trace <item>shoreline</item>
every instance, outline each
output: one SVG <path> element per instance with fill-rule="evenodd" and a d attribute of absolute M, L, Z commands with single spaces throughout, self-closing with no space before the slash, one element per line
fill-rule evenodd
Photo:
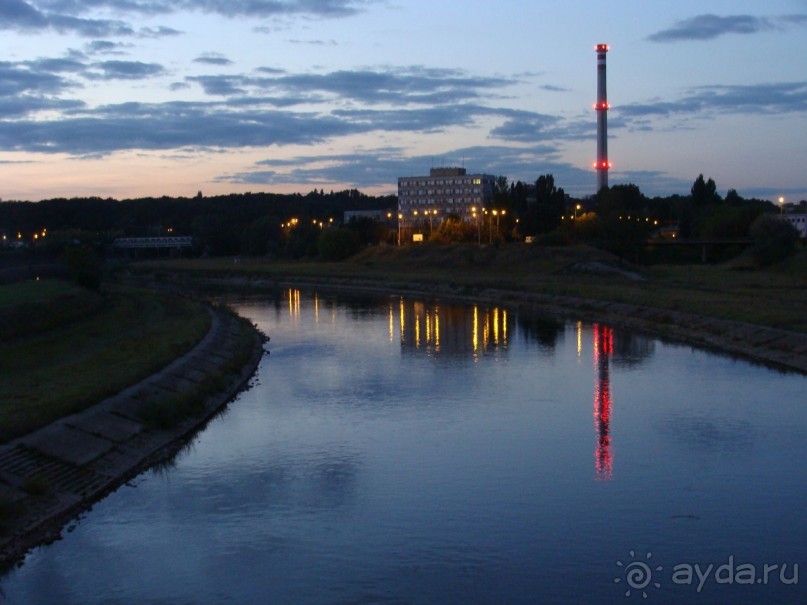
<path fill-rule="evenodd" d="M 7 569 L 23 560 L 28 551 L 59 539 L 64 528 L 80 514 L 142 472 L 173 457 L 247 386 L 264 354 L 265 337 L 249 324 L 251 348 L 247 361 L 230 370 L 228 383 L 215 393 L 197 389 L 222 378 L 222 371 L 232 364 L 241 329 L 249 322 L 232 314 L 207 307 L 213 318 L 209 332 L 193 349 L 156 374 L 82 412 L 64 418 L 44 428 L 0 446 L 0 499 L 27 504 L 9 533 L 0 537 L 0 568 Z M 383 296 L 414 296 L 465 304 L 495 304 L 559 319 L 601 322 L 703 349 L 719 352 L 776 369 L 807 374 L 807 334 L 666 309 L 541 293 L 483 287 L 460 287 L 412 281 L 381 282 L 357 278 L 220 274 L 203 276 L 174 272 L 170 289 L 202 291 L 218 290 L 245 295 L 291 288 Z M 169 429 L 148 428 L 140 414 L 147 402 L 164 396 L 176 397 L 204 393 L 203 413 L 182 419 L 177 426 Z"/>
<path fill-rule="evenodd" d="M 173 457 L 246 387 L 265 353 L 266 338 L 244 319 L 207 305 L 212 321 L 208 333 L 189 351 L 155 374 L 83 411 L 63 418 L 47 426 L 0 446 L 0 498 L 11 512 L 8 531 L 0 536 L 0 568 L 6 570 L 21 562 L 32 549 L 60 539 L 63 529 L 79 515 L 142 472 Z M 155 402 L 174 408 L 188 401 L 194 401 L 193 413 L 177 418 L 173 426 L 160 426 L 149 421 Z"/>
<path fill-rule="evenodd" d="M 390 295 L 417 296 L 467 304 L 480 303 L 505 305 L 521 311 L 538 313 L 556 318 L 600 322 L 645 333 L 659 338 L 736 357 L 781 371 L 789 371 L 807 375 L 807 333 L 797 332 L 732 320 L 704 316 L 676 310 L 560 295 L 483 287 L 457 287 L 430 283 L 403 281 L 385 283 L 357 278 L 296 276 L 290 275 L 280 276 L 224 274 L 203 276 L 178 273 L 173 276 L 184 280 L 180 287 L 222 288 L 247 293 L 287 288 L 314 289 L 385 296 Z"/>

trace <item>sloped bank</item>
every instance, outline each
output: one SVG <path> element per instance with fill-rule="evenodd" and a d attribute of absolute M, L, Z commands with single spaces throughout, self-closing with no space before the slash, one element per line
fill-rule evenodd
<path fill-rule="evenodd" d="M 170 459 L 201 428 L 247 385 L 263 355 L 265 338 L 247 321 L 228 311 L 210 307 L 211 327 L 206 336 L 190 351 L 154 375 L 84 411 L 67 417 L 0 447 L 0 563 L 6 566 L 20 559 L 30 548 L 58 539 L 65 523 L 136 475 L 156 463 Z"/>

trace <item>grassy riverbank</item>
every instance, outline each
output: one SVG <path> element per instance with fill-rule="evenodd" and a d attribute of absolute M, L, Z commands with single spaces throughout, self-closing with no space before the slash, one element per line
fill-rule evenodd
<path fill-rule="evenodd" d="M 721 265 L 674 265 L 643 267 L 624 266 L 607 253 L 588 247 L 546 247 L 512 244 L 499 247 L 482 247 L 463 245 L 443 246 L 375 247 L 341 263 L 272 261 L 263 259 L 205 259 L 161 261 L 140 264 L 135 271 L 156 274 L 178 272 L 199 276 L 230 275 L 259 279 L 351 279 L 374 282 L 382 287 L 403 283 L 440 284 L 467 290 L 486 288 L 543 293 L 669 309 L 705 316 L 746 322 L 800 332 L 807 332 L 807 251 L 801 250 L 798 255 L 779 265 L 761 269 L 741 260 Z"/>
<path fill-rule="evenodd" d="M 124 389 L 166 365 L 197 343 L 209 329 L 209 316 L 201 303 L 148 290 L 112 286 L 99 292 L 92 292 L 65 282 L 44 280 L 0 286 L 0 335 L 0 442 L 4 442 L 82 409 Z"/>

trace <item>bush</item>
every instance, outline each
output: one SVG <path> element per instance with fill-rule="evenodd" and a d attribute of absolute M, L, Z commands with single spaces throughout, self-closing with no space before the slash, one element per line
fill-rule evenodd
<path fill-rule="evenodd" d="M 786 221 L 771 215 L 762 215 L 751 225 L 750 234 L 754 242 L 752 246 L 752 254 L 763 267 L 783 260 L 795 253 L 799 236 L 799 232 L 793 225 Z"/>
<path fill-rule="evenodd" d="M 79 244 L 68 247 L 65 252 L 65 258 L 68 272 L 72 280 L 80 286 L 92 290 L 99 290 L 102 278 L 102 269 L 100 261 L 93 248 L 85 244 Z"/>
<path fill-rule="evenodd" d="M 429 241 L 444 244 L 470 242 L 476 242 L 478 234 L 476 225 L 464 222 L 460 219 L 446 218 L 439 225 L 431 234 Z"/>
<path fill-rule="evenodd" d="M 332 261 L 337 261 L 342 260 L 357 253 L 360 248 L 360 240 L 358 235 L 355 231 L 339 228 L 326 228 L 320 235 L 317 241 L 317 249 L 320 256 L 323 260 Z"/>

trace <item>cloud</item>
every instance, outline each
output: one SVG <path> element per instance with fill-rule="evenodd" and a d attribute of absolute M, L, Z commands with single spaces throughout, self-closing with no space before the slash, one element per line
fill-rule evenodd
<path fill-rule="evenodd" d="M 345 17 L 354 15 L 363 11 L 364 7 L 372 3 L 370 0 L 181 0 L 175 4 L 187 10 L 198 10 L 230 16 L 270 17 L 277 16 L 300 15 L 309 15 L 323 17 Z"/>
<path fill-rule="evenodd" d="M 65 79 L 42 68 L 44 62 L 19 63 L 0 62 L 0 97 L 8 97 L 26 94 L 52 94 L 60 92 L 70 86 Z"/>
<path fill-rule="evenodd" d="M 84 103 L 80 101 L 64 100 L 38 96 L 22 96 L 11 98 L 0 98 L 0 118 L 5 119 L 14 119 L 19 118 L 42 111 L 63 111 L 76 110 L 84 107 Z"/>
<path fill-rule="evenodd" d="M 552 85 L 542 85 L 538 88 L 545 90 L 549 92 L 569 92 L 569 89 Z"/>
<path fill-rule="evenodd" d="M 161 65 L 154 63 L 146 63 L 138 61 L 129 61 L 112 60 L 93 64 L 94 70 L 87 73 L 87 77 L 91 79 L 106 80 L 136 80 L 145 79 L 161 75 L 165 73 L 164 69 Z"/>
<path fill-rule="evenodd" d="M 627 104 L 615 107 L 615 114 L 629 120 L 654 116 L 694 115 L 715 113 L 760 114 L 777 114 L 798 113 L 807 111 L 807 81 L 799 82 L 771 83 L 751 85 L 716 85 L 699 87 L 691 90 L 689 94 L 676 101 Z"/>
<path fill-rule="evenodd" d="M 29 29 L 44 28 L 48 27 L 48 20 L 46 16 L 29 4 L 21 0 L 4 0 L 0 5 L 0 23 L 4 29 L 10 29 L 9 25 L 25 29 Z"/>
<path fill-rule="evenodd" d="M 137 31 L 125 21 L 91 18 L 98 11 L 110 11 L 120 15 L 151 16 L 183 12 L 181 11 L 211 13 L 227 17 L 268 18 L 276 17 L 305 16 L 323 18 L 335 18 L 352 16 L 364 11 L 374 0 L 179 0 L 171 2 L 157 2 L 149 0 L 40 0 L 33 2 L 22 0 L 1 0 L 0 5 L 0 29 L 28 32 L 49 31 L 97 38 L 121 36 L 159 37 L 179 35 L 180 31 L 167 27 L 144 27 Z"/>
<path fill-rule="evenodd" d="M 327 46 L 336 46 L 338 45 L 336 41 L 332 39 L 327 41 L 323 40 L 308 40 L 290 39 L 286 42 L 297 45 Z"/>
<path fill-rule="evenodd" d="M 124 54 L 123 48 L 128 47 L 121 43 L 104 40 L 95 40 L 85 45 L 85 51 L 89 54 L 105 54 L 109 55 Z"/>
<path fill-rule="evenodd" d="M 70 14 L 82 14 L 97 9 L 107 9 L 122 13 L 156 15 L 182 11 L 193 11 L 213 13 L 230 17 L 267 17 L 297 15 L 308 15 L 324 17 L 342 17 L 354 15 L 363 11 L 365 7 L 374 2 L 370 0 L 175 0 L 171 2 L 161 2 L 150 0 L 40 0 L 38 5 L 46 7 L 50 10 Z"/>
<path fill-rule="evenodd" d="M 65 153 L 73 155 L 103 154 L 130 149 L 156 150 L 177 149 L 188 147 L 217 147 L 224 148 L 319 143 L 331 138 L 366 131 L 364 127 L 327 115 L 273 111 L 268 109 L 245 111 L 228 111 L 217 104 L 181 103 L 149 104 L 126 103 L 98 108 L 80 115 L 73 115 L 51 120 L 24 120 L 0 122 L 0 149 L 8 151 L 23 151 L 47 153 Z"/>
<path fill-rule="evenodd" d="M 250 79 L 242 76 L 196 76 L 188 77 L 187 81 L 196 83 L 200 85 L 206 94 L 213 96 L 227 96 L 242 95 L 246 94 Z"/>
<path fill-rule="evenodd" d="M 206 53 L 194 59 L 193 62 L 198 63 L 217 66 L 225 66 L 230 65 L 234 62 L 222 55 L 218 53 Z"/>
<path fill-rule="evenodd" d="M 712 14 L 704 14 L 677 22 L 673 27 L 652 34 L 646 39 L 656 42 L 673 42 L 693 40 L 711 40 L 727 34 L 750 34 L 786 28 L 791 25 L 800 26 L 807 24 L 807 15 L 788 15 L 776 17 L 761 17 L 749 15 L 742 15 L 720 16 Z"/>
<path fill-rule="evenodd" d="M 592 139 L 596 133 L 596 123 L 594 119 L 582 120 L 566 120 L 556 116 L 524 111 L 507 111 L 502 110 L 500 114 L 506 116 L 505 122 L 491 130 L 490 136 L 508 141 L 531 143 L 562 140 L 579 140 Z"/>
<path fill-rule="evenodd" d="M 330 183 L 345 184 L 358 187 L 389 187 L 393 191 L 398 177 L 416 174 L 427 174 L 430 166 L 434 164 L 435 156 L 409 156 L 404 148 L 387 147 L 348 154 L 302 156 L 281 160 L 268 159 L 256 163 L 253 170 L 221 175 L 215 181 L 225 183 L 259 185 L 275 185 L 288 184 L 314 186 L 322 186 Z M 512 181 L 534 182 L 540 174 L 552 173 L 560 177 L 563 186 L 588 192 L 594 185 L 594 174 L 558 160 L 556 147 L 540 145 L 517 148 L 493 145 L 451 149 L 440 156 L 455 158 L 457 164 L 462 163 L 469 171 L 508 175 Z"/>
<path fill-rule="evenodd" d="M 138 30 L 138 35 L 142 38 L 158 38 L 183 35 L 183 32 L 169 27 L 160 26 L 158 27 L 144 27 Z"/>
<path fill-rule="evenodd" d="M 479 98 L 486 94 L 494 94 L 500 89 L 515 82 L 510 79 L 494 77 L 470 76 L 459 70 L 433 69 L 416 66 L 403 68 L 388 68 L 373 70 L 338 71 L 322 74 L 292 74 L 268 68 L 258 69 L 258 75 L 233 75 L 221 76 L 209 75 L 189 77 L 188 81 L 198 83 L 207 94 L 219 96 L 242 95 L 249 91 L 270 92 L 275 94 L 307 98 L 312 101 L 339 100 L 363 103 L 369 105 L 387 104 L 392 105 L 420 105 L 439 106 L 460 103 Z"/>
<path fill-rule="evenodd" d="M 82 36 L 93 37 L 120 36 L 133 35 L 133 29 L 124 22 L 111 20 L 85 19 L 66 14 L 44 12 L 24 0 L 4 0 L 0 5 L 0 29 L 15 30 L 26 32 L 41 30 L 54 30 L 60 33 L 74 33 Z"/>

